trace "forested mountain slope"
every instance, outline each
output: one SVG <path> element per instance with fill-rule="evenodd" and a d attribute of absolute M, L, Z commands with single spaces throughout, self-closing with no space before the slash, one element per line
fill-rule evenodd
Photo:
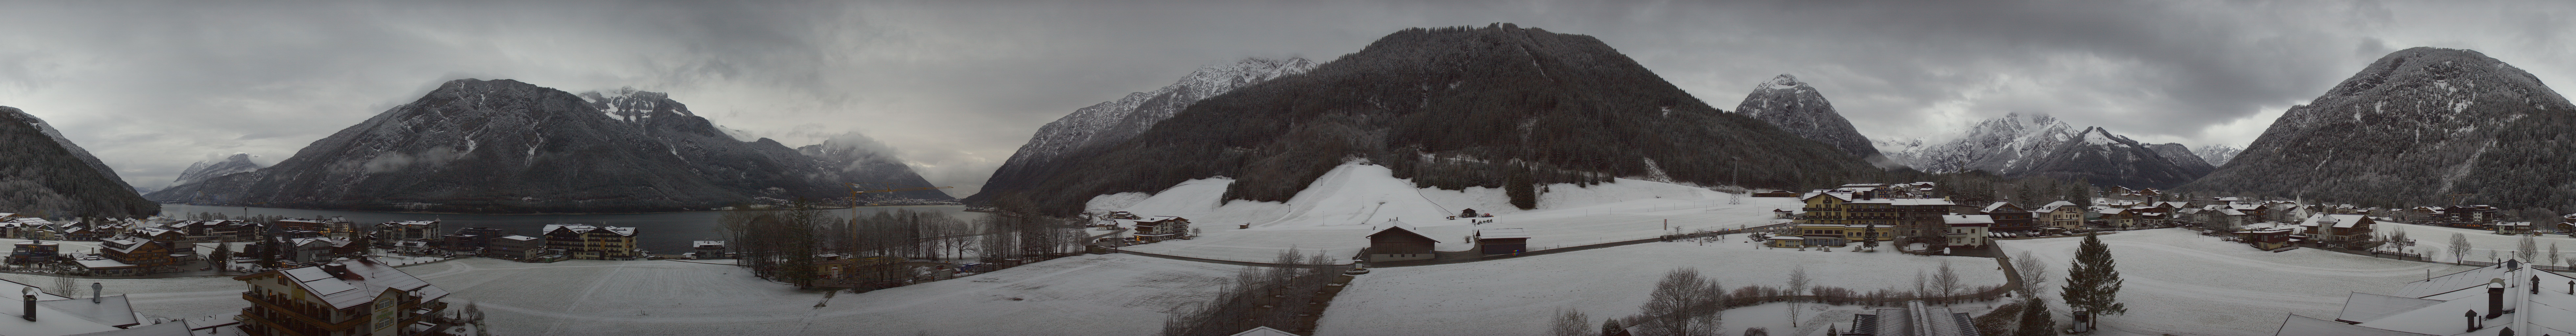
<path fill-rule="evenodd" d="M 1763 121 L 1718 110 L 1680 90 L 1596 38 L 1500 24 L 1479 28 L 1408 29 L 1388 35 L 1359 51 L 1307 71 L 1244 87 L 1202 101 L 1107 151 L 1045 172 L 1038 188 L 997 191 L 995 205 L 1060 214 L 1078 212 L 1095 195 L 1125 192 L 1156 192 L 1190 179 L 1218 176 L 1234 177 L 1224 199 L 1284 202 L 1327 171 L 1346 162 L 1364 161 L 1385 166 L 1420 186 L 1455 189 L 1473 186 L 1503 188 L 1518 207 L 1534 207 L 1538 183 L 1598 183 L 1620 175 L 1703 185 L 1726 185 L 1740 158 L 1742 186 L 1792 189 L 1832 185 L 1884 172 L 1828 144 L 1805 139 Z"/>
<path fill-rule="evenodd" d="M 2568 100 L 2525 71 L 2472 50 L 2417 47 L 2388 54 L 2306 104 L 2290 108 L 2255 141 L 2211 175 L 2185 186 L 2186 191 L 2289 197 L 2384 206 L 2440 205 L 2448 194 L 2477 194 L 2464 202 L 2565 213 L 2576 200 L 2576 136 L 2576 114 Z"/>

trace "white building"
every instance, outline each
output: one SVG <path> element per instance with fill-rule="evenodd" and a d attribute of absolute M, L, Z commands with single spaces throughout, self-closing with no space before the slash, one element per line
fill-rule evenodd
<path fill-rule="evenodd" d="M 1974 248 L 1983 247 L 1988 244 L 1988 232 L 1994 221 L 1990 215 L 1942 215 L 1942 219 L 1947 228 L 1945 233 L 1950 247 L 1965 247 Z"/>

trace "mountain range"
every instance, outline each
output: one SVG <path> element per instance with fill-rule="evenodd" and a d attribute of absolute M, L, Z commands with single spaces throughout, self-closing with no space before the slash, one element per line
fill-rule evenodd
<path fill-rule="evenodd" d="M 213 177 L 152 192 L 148 197 L 158 201 L 221 204 L 255 204 L 292 208 L 480 213 L 598 213 L 706 210 L 730 205 L 756 203 L 755 197 L 822 200 L 849 196 L 843 182 L 880 182 L 848 180 L 851 168 L 892 169 L 860 155 L 817 148 L 817 154 L 831 154 L 835 161 L 822 160 L 766 138 L 743 142 L 662 93 L 626 89 L 576 94 L 512 80 L 461 79 L 447 82 L 415 101 L 391 109 L 317 141 L 270 167 Z M 887 183 L 916 183 L 921 179 L 906 169 L 872 177 L 911 177 Z"/>
<path fill-rule="evenodd" d="M 2576 209 L 2576 168 L 2576 138 L 2576 107 L 2528 72 L 2472 50 L 2419 47 L 2389 53 L 2304 105 L 2292 106 L 2244 150 L 2207 177 L 2183 187 L 2187 191 L 2312 199 L 2382 206 L 2445 204 L 2451 194 L 2469 194 L 2463 202 L 2514 208 L 2544 208 L 2536 212 L 2562 213 Z"/>
<path fill-rule="evenodd" d="M 2140 188 L 2167 188 L 2187 183 L 2209 172 L 2212 167 L 2179 144 L 2147 145 L 2098 127 L 2077 128 L 2047 115 L 2024 116 L 2015 113 L 1976 123 L 1948 141 L 1926 144 L 1916 139 L 1879 141 L 1875 144 L 1891 149 L 1891 159 L 1924 172 L 1946 173 L 1976 170 L 2013 178 L 2042 176 L 2084 181 L 2095 185 Z M 2182 148 L 2182 155 L 2164 154 Z"/>
<path fill-rule="evenodd" d="M 1381 165 L 1422 188 L 1502 188 L 1516 207 L 1532 208 L 1545 183 L 1603 183 L 1615 177 L 1657 178 L 1686 184 L 1786 188 L 1827 186 L 1884 172 L 1832 145 L 1804 138 L 1764 121 L 1716 109 L 1680 90 L 1596 38 L 1496 23 L 1485 27 L 1414 28 L 1392 33 L 1357 51 L 1299 74 L 1283 76 L 1203 99 L 1128 139 L 1087 155 L 1060 157 L 1052 164 L 1030 167 L 1037 187 L 988 191 L 992 205 L 1056 214 L 1077 213 L 1093 196 L 1124 192 L 1156 192 L 1190 179 L 1224 176 L 1233 178 L 1224 200 L 1286 201 L 1333 167 L 1352 162 Z M 1740 180 L 1729 178 L 1740 161 Z"/>
<path fill-rule="evenodd" d="M 0 105 L 0 212 L 11 212 L 22 216 L 56 218 L 80 217 L 103 218 L 141 218 L 159 213 L 159 206 L 141 197 L 110 168 L 41 119 L 16 108 Z"/>
<path fill-rule="evenodd" d="M 187 168 L 174 180 L 173 185 L 190 184 L 213 177 L 258 170 L 262 166 L 250 160 L 251 155 L 246 153 L 236 153 L 223 159 L 214 161 L 201 161 L 193 164 Z"/>

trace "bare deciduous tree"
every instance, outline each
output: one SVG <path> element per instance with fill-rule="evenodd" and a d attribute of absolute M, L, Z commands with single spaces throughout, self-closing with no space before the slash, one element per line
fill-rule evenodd
<path fill-rule="evenodd" d="M 1789 290 L 1788 295 L 1803 295 L 1809 287 L 1811 280 L 1804 269 L 1803 265 L 1796 265 L 1793 269 L 1788 280 Z M 1789 316 L 1792 328 L 1796 326 L 1800 311 L 1800 305 L 1798 300 L 1793 299 L 1788 301 Z"/>
<path fill-rule="evenodd" d="M 2464 234 L 2458 233 L 2454 233 L 2449 241 L 2448 252 L 2454 256 L 2455 261 L 2464 261 L 2466 256 L 2472 249 L 2471 243 L 2467 239 Z"/>
<path fill-rule="evenodd" d="M 1671 336 L 1691 336 L 1714 335 L 1722 324 L 1717 313 L 1723 309 L 1724 295 L 1716 281 L 1702 276 L 1696 268 L 1678 268 L 1668 272 L 1657 284 L 1646 303 L 1642 305 L 1640 315 L 1631 319 L 1644 335 Z"/>
<path fill-rule="evenodd" d="M 1556 336 L 1594 336 L 1594 330 L 1590 323 L 1589 317 L 1578 309 L 1572 308 L 1560 308 L 1553 321 L 1550 334 Z"/>
<path fill-rule="evenodd" d="M 1946 304 L 1950 301 L 1948 298 L 1954 295 L 1957 291 L 1963 287 L 1959 277 L 1950 264 L 1949 260 L 1943 259 L 1937 270 L 1932 277 L 1932 286 L 1939 292 L 1940 302 Z"/>
<path fill-rule="evenodd" d="M 2021 279 L 2021 289 L 2025 296 L 2038 296 L 2043 295 L 2047 288 L 2048 266 L 2031 252 L 2025 251 L 2013 258 L 2014 269 Z"/>

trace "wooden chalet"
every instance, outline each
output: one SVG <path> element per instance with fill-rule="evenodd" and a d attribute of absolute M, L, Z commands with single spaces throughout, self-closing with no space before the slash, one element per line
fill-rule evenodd
<path fill-rule="evenodd" d="M 1979 210 L 1979 214 L 1990 216 L 1995 223 L 1988 230 L 1996 232 L 2009 232 L 2037 230 L 2037 225 L 2033 223 L 2036 213 L 2019 205 L 2008 202 L 1995 202 Z"/>
<path fill-rule="evenodd" d="M 1500 228 L 1496 229 L 1477 229 L 1477 243 L 1480 251 L 1487 255 L 1521 253 L 1527 251 L 1527 241 L 1531 235 L 1522 228 Z"/>
<path fill-rule="evenodd" d="M 1435 257 L 1434 250 L 1439 241 L 1419 233 L 1418 229 L 1396 220 L 1387 220 L 1387 227 L 1367 236 L 1371 243 L 1365 253 L 1369 262 L 1380 262 L 1431 259 Z"/>
<path fill-rule="evenodd" d="M 108 258 L 122 263 L 150 268 L 156 268 L 178 264 L 178 259 L 166 243 L 142 238 L 129 236 L 112 238 L 100 241 L 100 251 Z"/>

